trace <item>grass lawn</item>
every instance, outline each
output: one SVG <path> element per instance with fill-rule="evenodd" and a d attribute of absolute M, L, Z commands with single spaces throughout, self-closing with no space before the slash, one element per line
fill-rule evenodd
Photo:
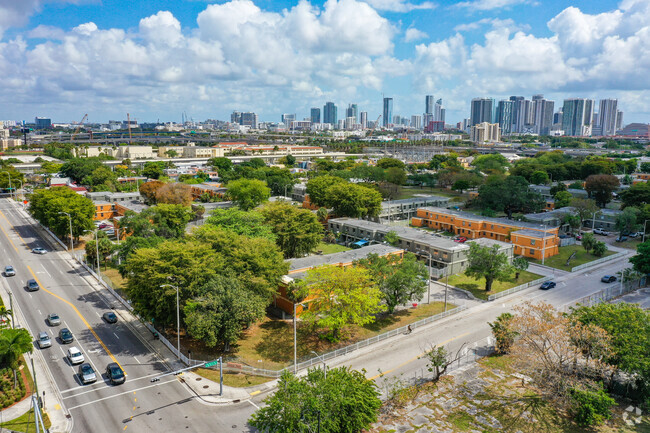
<path fill-rule="evenodd" d="M 34 414 L 32 408 L 28 412 L 17 418 L 11 421 L 5 422 L 0 425 L 0 427 L 18 432 L 31 433 L 37 433 L 34 423 Z M 45 424 L 47 430 L 51 425 L 49 418 L 45 412 L 43 415 L 43 420 Z"/>
<path fill-rule="evenodd" d="M 491 292 L 484 291 L 485 283 L 484 277 L 478 280 L 467 276 L 464 274 L 454 275 L 449 277 L 449 284 L 456 287 L 469 291 L 476 297 L 480 299 L 487 300 L 489 295 L 504 291 L 537 279 L 543 276 L 526 271 L 521 272 L 518 280 L 515 280 L 514 275 L 506 281 L 497 281 L 493 282 Z"/>
<path fill-rule="evenodd" d="M 114 290 L 118 293 L 124 296 L 123 291 L 126 286 L 127 280 L 122 277 L 117 269 L 113 268 L 109 268 L 101 271 L 103 276 L 109 279 L 109 283 Z"/>
<path fill-rule="evenodd" d="M 274 380 L 273 378 L 233 373 L 224 373 L 223 379 L 226 386 L 242 388 L 258 385 Z M 219 383 L 220 379 L 218 370 L 199 368 L 193 372 L 216 383 Z"/>
<path fill-rule="evenodd" d="M 628 238 L 628 240 L 624 242 L 616 242 L 612 245 L 619 247 L 634 250 L 636 251 L 637 246 L 641 244 L 641 242 L 642 238 L 640 236 L 639 238 L 633 239 Z M 647 235 L 646 238 L 647 240 Z"/>
<path fill-rule="evenodd" d="M 415 197 L 417 195 L 430 195 L 447 197 L 454 198 L 467 198 L 469 194 L 461 194 L 455 191 L 450 190 L 442 188 L 436 188 L 413 186 L 400 186 L 398 196 L 396 199 L 406 199 Z"/>
<path fill-rule="evenodd" d="M 324 242 L 320 242 L 315 249 L 317 251 L 322 251 L 323 255 L 326 255 L 350 250 L 351 248 L 346 247 L 341 245 L 328 243 Z"/>
<path fill-rule="evenodd" d="M 193 356 L 202 359 L 211 359 L 223 355 L 229 358 L 236 357 L 238 361 L 248 365 L 265 369 L 281 369 L 293 363 L 293 321 L 267 318 L 262 322 L 252 326 L 244 332 L 238 343 L 232 346 L 230 352 L 221 354 L 218 350 L 208 353 L 199 353 L 199 347 L 192 348 Z M 304 323 L 298 322 L 297 335 L 298 359 L 313 357 L 312 351 L 319 353 L 327 352 L 382 333 L 442 312 L 444 308 L 444 303 L 438 302 L 429 305 L 421 304 L 416 307 L 399 311 L 389 316 L 381 316 L 375 323 L 364 326 L 348 326 L 341 332 L 347 338 L 337 343 L 331 343 L 318 335 Z M 448 310 L 456 306 L 448 303 Z"/>
<path fill-rule="evenodd" d="M 555 256 L 545 259 L 544 265 L 558 269 L 569 271 L 574 267 L 599 259 L 600 258 L 588 253 L 587 253 L 581 245 L 570 245 L 572 246 L 560 247 L 559 250 L 559 254 Z M 569 266 L 566 265 L 567 260 L 574 251 L 576 254 L 570 262 Z M 616 253 L 612 251 L 607 251 L 604 256 L 609 256 Z M 541 264 L 541 260 L 529 260 L 534 263 Z"/>

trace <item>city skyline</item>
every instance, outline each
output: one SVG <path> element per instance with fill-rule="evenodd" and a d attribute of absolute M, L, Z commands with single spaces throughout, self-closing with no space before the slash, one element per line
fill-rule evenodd
<path fill-rule="evenodd" d="M 447 123 L 455 123 L 469 116 L 471 99 L 485 94 L 497 101 L 516 95 L 544 94 L 547 100 L 556 101 L 555 111 L 566 98 L 618 99 L 618 108 L 625 112 L 625 123 L 650 121 L 650 92 L 647 33 L 650 28 L 650 0 L 574 2 L 569 6 L 557 0 L 540 3 L 523 0 L 442 2 L 392 0 L 288 2 L 234 0 L 220 4 L 174 0 L 155 2 L 112 0 L 76 0 L 11 2 L 0 0 L 0 63 L 5 79 L 5 103 L 0 112 L 0 118 L 29 121 L 37 116 L 50 117 L 55 122 L 79 121 L 86 112 L 91 123 L 125 118 L 127 111 L 139 122 L 180 121 L 185 112 L 192 119 L 227 119 L 233 111 L 256 112 L 260 121 L 278 121 L 283 113 L 295 113 L 297 119 L 310 118 L 310 109 L 332 101 L 342 110 L 354 103 L 372 119 L 383 112 L 382 94 L 393 99 L 392 113 L 408 118 L 425 113 L 426 94 L 445 101 Z"/>

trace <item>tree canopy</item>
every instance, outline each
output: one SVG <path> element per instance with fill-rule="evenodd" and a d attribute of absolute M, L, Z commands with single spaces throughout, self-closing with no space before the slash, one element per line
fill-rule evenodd
<path fill-rule="evenodd" d="M 617 190 L 620 185 L 619 179 L 611 175 L 600 174 L 598 175 L 592 175 L 586 178 L 585 189 L 596 202 L 597 205 L 604 207 L 613 199 L 613 192 Z"/>
<path fill-rule="evenodd" d="M 484 209 L 489 209 L 500 212 L 506 212 L 510 219 L 513 212 L 538 212 L 543 206 L 543 201 L 538 193 L 530 190 L 528 182 L 522 177 L 512 175 L 507 177 L 497 176 L 490 176 L 485 183 L 479 189 L 479 195 L 477 200 L 480 207 Z"/>
<path fill-rule="evenodd" d="M 327 190 L 329 207 L 332 207 L 335 215 L 339 217 L 348 217 L 359 218 L 376 216 L 380 213 L 382 198 L 380 193 L 373 189 L 364 186 L 353 184 L 337 184 L 332 186 Z"/>
<path fill-rule="evenodd" d="M 54 187 L 49 189 L 41 189 L 37 190 L 32 194 L 30 204 L 29 211 L 34 218 L 47 227 L 60 238 L 64 238 L 70 235 L 70 220 L 67 215 L 60 212 L 66 212 L 71 215 L 72 223 L 72 233 L 73 237 L 77 238 L 83 234 L 85 230 L 91 230 L 93 227 L 93 218 L 95 214 L 95 207 L 92 201 L 88 198 L 80 195 L 66 187 Z"/>
<path fill-rule="evenodd" d="M 255 179 L 241 179 L 239 180 L 235 180 L 228 183 L 228 195 L 235 204 L 240 208 L 245 211 L 251 210 L 267 200 L 270 196 L 270 190 L 263 181 Z"/>
<path fill-rule="evenodd" d="M 260 209 L 266 223 L 271 226 L 276 238 L 276 243 L 280 248 L 284 254 L 284 258 L 290 258 L 301 257 L 313 251 L 323 237 L 323 227 L 316 216 L 310 211 L 306 209 L 298 208 L 287 202 L 275 202 L 267 204 Z"/>
<path fill-rule="evenodd" d="M 215 209 L 207 219 L 205 224 L 210 224 L 235 233 L 241 235 L 254 238 L 263 238 L 275 242 L 276 236 L 273 231 L 273 227 L 267 223 L 263 214 L 258 211 L 252 210 L 247 212 L 235 207 L 227 209 Z"/>
<path fill-rule="evenodd" d="M 504 252 L 500 252 L 500 245 L 493 245 L 492 247 L 479 245 L 479 244 L 472 242 L 467 255 L 468 259 L 468 266 L 465 272 L 466 275 L 476 278 L 485 278 L 485 290 L 490 291 L 494 280 L 501 281 L 509 278 L 512 273 L 512 268 L 508 261 L 508 255 Z"/>

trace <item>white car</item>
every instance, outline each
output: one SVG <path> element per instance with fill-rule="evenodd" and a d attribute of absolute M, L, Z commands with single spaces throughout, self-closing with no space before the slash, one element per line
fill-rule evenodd
<path fill-rule="evenodd" d="M 51 347 L 51 340 L 49 336 L 46 332 L 39 332 L 37 341 L 38 341 L 39 348 L 43 349 L 46 348 Z"/>
<path fill-rule="evenodd" d="M 83 355 L 79 349 L 75 346 L 68 348 L 67 356 L 69 360 L 72 365 L 83 363 L 85 359 Z"/>

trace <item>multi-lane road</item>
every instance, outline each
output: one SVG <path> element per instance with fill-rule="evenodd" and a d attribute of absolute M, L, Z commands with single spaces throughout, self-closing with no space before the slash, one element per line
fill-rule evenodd
<path fill-rule="evenodd" d="M 53 251 L 50 245 L 41 237 L 31 221 L 15 203 L 3 198 L 0 202 L 0 266 L 11 265 L 16 269 L 16 277 L 1 277 L 0 289 L 12 293 L 14 308 L 24 320 L 23 326 L 34 336 L 44 330 L 51 336 L 52 346 L 43 350 L 34 345 L 35 360 L 42 362 L 49 373 L 46 377 L 37 377 L 38 382 L 53 381 L 52 386 L 57 389 L 58 399 L 46 395 L 46 404 L 56 401 L 52 409 L 70 415 L 71 431 L 81 433 L 131 431 L 139 432 L 172 431 L 210 432 L 221 431 L 249 431 L 244 422 L 255 409 L 253 401 L 221 408 L 208 405 L 175 376 L 163 377 L 159 382 L 151 383 L 151 378 L 169 371 L 170 365 L 151 348 L 150 343 L 152 336 L 138 331 L 136 320 L 106 293 L 97 288 L 83 269 L 73 263 L 64 251 Z M 91 363 L 98 376 L 97 383 L 82 386 L 77 374 L 79 367 L 70 365 L 65 353 L 71 345 L 80 348 L 86 361 Z M 105 374 L 106 365 L 112 362 L 120 364 L 127 374 L 126 383 L 112 387 Z M 72 344 L 62 344 L 57 336 L 61 327 L 68 327 L 76 338 Z M 104 312 L 109 311 L 115 306 L 120 320 L 115 324 L 107 324 L 101 317 Z M 49 326 L 45 318 L 52 312 L 58 313 L 62 320 L 61 326 Z M 25 289 L 26 281 L 33 278 L 41 285 L 40 291 L 30 292 Z M 42 255 L 33 254 L 30 250 L 39 246 L 51 251 Z"/>

